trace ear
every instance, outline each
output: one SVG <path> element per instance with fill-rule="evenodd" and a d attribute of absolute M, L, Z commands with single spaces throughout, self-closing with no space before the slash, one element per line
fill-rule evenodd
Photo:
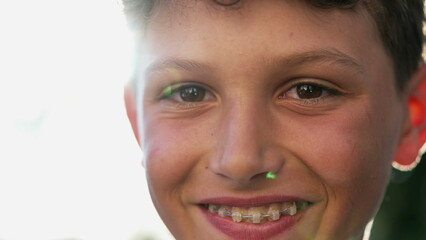
<path fill-rule="evenodd" d="M 141 146 L 140 142 L 140 138 L 138 129 L 137 118 L 136 104 L 135 91 L 133 87 L 132 89 L 131 83 L 129 83 L 125 85 L 124 90 L 124 97 L 127 116 L 131 124 L 134 135 L 139 145 L 140 146 Z"/>
<path fill-rule="evenodd" d="M 408 84 L 405 94 L 408 111 L 407 117 L 405 122 L 402 136 L 395 156 L 392 165 L 395 168 L 402 171 L 410 171 L 415 168 L 419 162 L 424 151 L 422 148 L 426 140 L 426 65 L 422 63 Z"/>

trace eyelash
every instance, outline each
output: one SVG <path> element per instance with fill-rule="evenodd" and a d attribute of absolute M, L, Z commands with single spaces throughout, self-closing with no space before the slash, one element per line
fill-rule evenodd
<path fill-rule="evenodd" d="M 164 88 L 161 93 L 159 99 L 162 100 L 167 99 L 174 95 L 174 94 L 178 93 L 184 89 L 193 87 L 196 88 L 200 88 L 205 89 L 205 88 L 196 84 L 188 83 L 187 84 L 183 84 L 169 85 Z"/>
<path fill-rule="evenodd" d="M 300 105 L 305 105 L 309 106 L 317 104 L 325 99 L 334 97 L 339 96 L 343 94 L 342 92 L 336 89 L 313 82 L 306 81 L 308 82 L 298 82 L 294 84 L 292 84 L 290 88 L 289 88 L 283 92 L 281 92 L 278 98 L 284 100 L 285 98 L 288 99 L 288 97 L 282 98 L 280 98 L 281 95 L 289 92 L 293 90 L 297 91 L 297 87 L 300 87 L 305 85 L 319 88 L 322 91 L 321 96 L 325 92 L 329 95 L 325 96 L 322 96 L 314 98 L 306 99 L 289 97 L 293 100 L 301 101 Z"/>
<path fill-rule="evenodd" d="M 289 99 L 300 101 L 301 105 L 311 106 L 317 104 L 321 101 L 325 100 L 326 98 L 338 96 L 344 94 L 340 91 L 314 82 L 297 82 L 289 88 L 281 93 L 278 97 L 280 100 Z M 170 99 L 173 95 L 177 94 L 186 89 L 192 88 L 196 88 L 201 89 L 207 94 L 211 95 L 210 91 L 207 88 L 195 83 L 181 83 L 173 85 L 168 85 L 161 93 L 159 100 L 169 100 L 173 101 L 176 106 L 182 108 L 188 108 L 195 107 L 199 104 L 205 101 L 205 97 L 200 101 L 185 101 L 179 96 L 180 100 Z M 309 86 L 318 88 L 322 91 L 321 95 L 325 93 L 329 95 L 325 96 L 321 96 L 313 98 L 306 98 L 308 99 L 289 97 L 280 97 L 281 95 L 286 94 L 293 90 L 297 92 L 297 88 L 303 86 Z"/>
<path fill-rule="evenodd" d="M 206 102 L 206 97 L 208 101 L 208 99 L 213 98 L 211 91 L 207 90 L 209 89 L 196 83 L 188 82 L 189 83 L 184 83 L 172 84 L 163 89 L 158 99 L 161 101 L 165 100 L 169 100 L 175 107 L 184 109 L 188 108 L 188 109 L 197 107 L 201 104 Z M 177 94 L 182 94 L 182 91 L 187 90 L 192 88 L 200 91 L 195 93 L 195 98 L 197 94 L 202 94 L 202 99 L 199 101 L 186 101 L 182 99 L 181 95 L 176 96 L 179 99 L 171 99 Z M 188 94 L 194 94 L 194 91 L 189 90 Z"/>

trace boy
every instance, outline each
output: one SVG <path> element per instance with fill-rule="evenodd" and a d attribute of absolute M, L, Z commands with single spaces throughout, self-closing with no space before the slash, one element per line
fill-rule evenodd
<path fill-rule="evenodd" d="M 426 94 L 422 88 L 426 73 L 421 57 L 422 39 L 423 1 L 394 1 L 236 0 L 134 1 L 125 0 L 125 11 L 136 32 L 139 59 L 133 89 L 125 92 L 129 117 L 145 156 L 144 160 L 151 196 L 159 214 L 176 239 L 362 239 L 367 224 L 374 216 L 382 200 L 392 166 L 407 169 L 415 165 L 418 152 L 424 140 Z"/>

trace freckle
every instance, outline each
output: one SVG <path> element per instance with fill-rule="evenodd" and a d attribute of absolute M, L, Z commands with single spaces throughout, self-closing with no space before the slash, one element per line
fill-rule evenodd
<path fill-rule="evenodd" d="M 294 34 L 293 32 L 290 32 L 289 35 L 290 39 Z"/>
<path fill-rule="evenodd" d="M 208 167 L 207 165 L 205 168 L 206 170 L 210 168 Z"/>

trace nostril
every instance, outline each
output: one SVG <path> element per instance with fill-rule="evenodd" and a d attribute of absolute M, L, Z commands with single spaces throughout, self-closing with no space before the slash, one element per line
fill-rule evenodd
<path fill-rule="evenodd" d="M 245 185 L 254 183 L 252 181 L 258 181 L 267 179 L 269 180 L 276 179 L 280 170 L 283 165 L 281 161 L 254 160 L 252 161 L 245 161 L 247 162 L 240 161 L 232 163 L 233 162 L 217 162 L 209 167 L 205 168 L 212 170 L 216 175 L 229 180 L 236 183 Z"/>

